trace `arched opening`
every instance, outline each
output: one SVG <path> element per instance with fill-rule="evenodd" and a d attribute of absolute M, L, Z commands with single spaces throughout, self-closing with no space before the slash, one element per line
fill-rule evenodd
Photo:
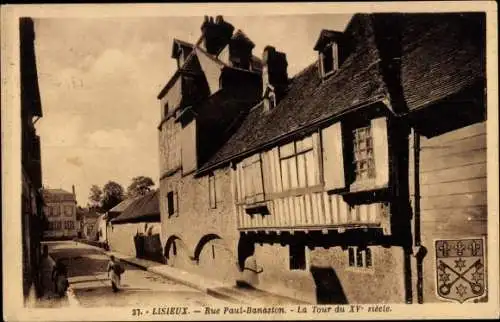
<path fill-rule="evenodd" d="M 202 237 L 198 243 L 195 249 L 193 258 L 196 262 L 200 273 L 207 274 L 212 278 L 229 283 L 235 283 L 235 278 L 237 271 L 236 258 L 233 252 L 221 237 L 215 234 L 209 234 Z"/>
<path fill-rule="evenodd" d="M 208 234 L 204 236 L 203 236 L 198 243 L 194 251 L 194 255 L 193 258 L 195 261 L 199 261 L 199 257 L 202 250 L 205 245 L 209 242 L 216 239 L 221 239 L 221 237 L 215 234 Z M 214 254 L 213 254 L 214 256 L 216 255 Z"/>
<path fill-rule="evenodd" d="M 190 265 L 188 249 L 182 239 L 175 235 L 171 235 L 167 240 L 164 250 L 165 263 L 173 267 L 180 268 L 189 268 Z"/>

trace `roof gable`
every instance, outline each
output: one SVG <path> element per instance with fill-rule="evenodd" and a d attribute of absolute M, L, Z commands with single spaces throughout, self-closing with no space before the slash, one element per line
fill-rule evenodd
<path fill-rule="evenodd" d="M 158 191 L 154 191 L 142 196 L 134 199 L 122 212 L 119 216 L 111 220 L 112 223 L 118 223 L 141 222 L 152 222 L 150 221 L 159 222 L 160 220 L 160 215 L 159 202 Z"/>

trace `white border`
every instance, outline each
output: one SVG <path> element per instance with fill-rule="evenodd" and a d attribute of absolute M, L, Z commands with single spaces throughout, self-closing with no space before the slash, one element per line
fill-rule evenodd
<path fill-rule="evenodd" d="M 19 66 L 18 51 L 19 46 L 17 20 L 19 16 L 80 18 L 181 16 L 226 15 L 285 15 L 323 13 L 337 14 L 361 12 L 438 12 L 487 11 L 487 105 L 488 109 L 487 136 L 489 142 L 487 151 L 488 179 L 488 281 L 489 302 L 485 303 L 401 305 L 391 305 L 392 313 L 340 313 L 329 315 L 288 314 L 284 316 L 230 315 L 198 316 L 162 316 L 144 317 L 144 320 L 172 319 L 177 320 L 198 320 L 202 318 L 208 320 L 289 319 L 364 319 L 460 318 L 469 317 L 474 313 L 474 318 L 491 318 L 498 317 L 500 306 L 498 288 L 499 273 L 498 230 L 499 225 L 498 184 L 498 125 L 497 6 L 495 1 L 434 1 L 430 2 L 340 3 L 284 3 L 230 4 L 167 4 L 43 5 L 6 5 L 1 7 L 2 81 L 2 180 L 3 246 L 4 289 L 4 319 L 9 320 L 118 320 L 137 320 L 130 313 L 129 308 L 104 309 L 25 309 L 22 305 L 22 291 L 10 282 L 21 280 L 20 257 L 21 240 L 20 219 L 20 207 L 21 185 L 19 119 L 20 100 L 17 89 L 19 82 L 18 70 Z"/>

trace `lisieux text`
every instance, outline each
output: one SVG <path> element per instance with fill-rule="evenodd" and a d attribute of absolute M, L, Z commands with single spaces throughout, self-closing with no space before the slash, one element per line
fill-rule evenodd
<path fill-rule="evenodd" d="M 148 309 L 134 308 L 131 312 L 133 316 L 182 315 L 244 315 L 242 314 L 259 315 L 302 314 L 309 314 L 313 316 L 325 316 L 337 314 L 368 313 L 388 313 L 392 311 L 391 305 L 380 305 L 376 304 L 368 305 L 361 305 L 356 304 L 352 305 L 312 305 L 282 306 L 247 306 L 241 305 L 235 306 L 213 307 L 207 306 L 199 309 L 180 306 L 159 306 Z"/>

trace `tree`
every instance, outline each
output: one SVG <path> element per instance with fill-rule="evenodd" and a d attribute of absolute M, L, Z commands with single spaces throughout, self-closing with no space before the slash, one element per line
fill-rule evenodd
<path fill-rule="evenodd" d="M 102 190 L 103 196 L 101 206 L 101 211 L 106 212 L 121 202 L 124 198 L 124 191 L 123 187 L 119 184 L 113 181 L 108 181 L 104 186 Z"/>
<path fill-rule="evenodd" d="M 151 187 L 154 186 L 154 181 L 149 177 L 142 176 L 138 176 L 133 178 L 132 179 L 132 183 L 128 186 L 127 191 L 127 196 L 130 198 L 138 196 L 142 196 L 151 191 Z"/>
<path fill-rule="evenodd" d="M 103 192 L 100 187 L 96 185 L 92 185 L 90 189 L 89 199 L 90 203 L 89 202 L 89 207 L 95 208 L 99 208 L 101 205 L 103 198 Z"/>

